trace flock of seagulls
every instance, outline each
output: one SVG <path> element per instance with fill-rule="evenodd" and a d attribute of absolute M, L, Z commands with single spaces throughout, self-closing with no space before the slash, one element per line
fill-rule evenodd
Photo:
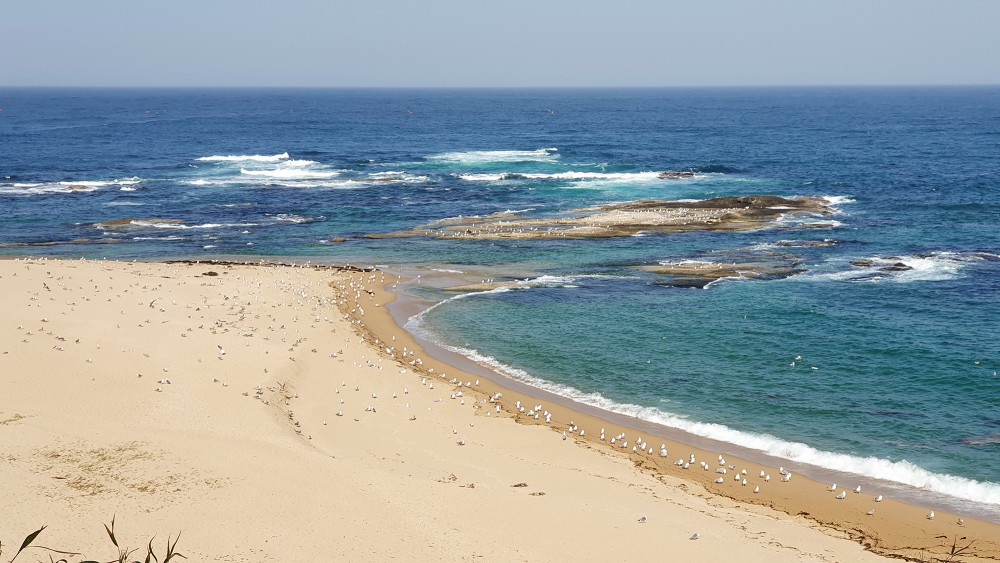
<path fill-rule="evenodd" d="M 722 453 L 711 463 L 705 459 L 698 460 L 696 454 L 692 453 L 685 457 L 677 458 L 673 465 L 683 470 L 699 469 L 706 472 L 715 467 L 714 473 L 718 475 L 712 482 L 717 485 L 724 485 L 731 473 L 733 482 L 742 487 L 753 485 L 752 494 L 757 495 L 773 479 L 765 469 L 753 474 L 745 468 L 737 469 L 736 464 L 728 463 Z M 457 378 L 449 378 L 443 373 L 434 373 L 433 368 L 425 368 L 420 384 L 432 390 L 436 379 L 451 386 L 455 390 L 449 394 L 450 400 L 461 406 L 465 404 L 468 397 L 476 409 L 484 409 L 485 416 L 503 412 L 504 401 L 501 393 L 497 392 L 484 399 L 465 395 L 466 391 L 479 389 L 480 380 L 460 382 Z M 607 443 L 614 448 L 626 451 L 630 449 L 632 454 L 666 459 L 670 454 L 665 443 L 655 446 L 639 435 L 631 437 L 622 431 L 608 439 L 606 428 L 600 428 L 597 440 Z M 554 420 L 554 414 L 540 404 L 526 405 L 517 399 L 509 409 L 514 416 L 522 416 L 561 429 L 561 441 L 567 441 L 571 436 L 583 438 L 588 434 L 572 420 L 563 426 Z M 361 325 L 360 317 L 364 316 L 364 310 L 361 306 L 362 293 L 372 294 L 361 283 L 352 279 L 341 287 L 345 294 L 338 298 L 342 307 L 347 303 L 347 297 L 353 297 L 353 308 L 349 308 L 344 317 L 350 319 L 352 323 Z M 417 368 L 423 364 L 414 351 L 403 347 L 400 351 L 394 346 L 385 346 L 376 340 L 377 348 L 389 355 L 401 360 L 402 364 Z M 834 483 L 826 488 L 827 492 L 835 493 L 834 500 L 845 501 L 849 493 Z M 355 363 L 355 367 L 382 369 L 381 360 L 364 359 L 362 364 Z M 364 411 L 373 414 L 377 413 L 375 403 L 380 397 L 376 390 L 370 393 L 371 402 Z M 792 472 L 778 467 L 779 482 L 786 483 L 792 479 Z M 173 384 L 169 378 L 162 378 L 156 381 L 155 392 L 163 392 L 163 386 Z M 217 344 L 216 357 L 221 361 L 228 355 L 222 344 Z M 297 433 L 301 434 L 300 423 L 294 419 L 294 413 L 289 409 L 287 413 Z M 254 388 L 254 398 L 264 400 L 262 386 Z M 462 447 L 468 443 L 464 437 L 455 436 L 455 444 Z M 935 520 L 935 513 L 932 509 L 925 517 L 929 520 Z M 872 497 L 875 504 L 883 501 L 882 494 Z M 852 489 L 854 493 L 860 495 L 863 488 L 859 485 Z M 638 517 L 638 523 L 643 524 L 648 522 L 647 516 Z M 400 395 L 396 390 L 391 392 L 391 399 L 398 399 Z M 329 356 L 335 360 L 342 354 L 341 350 Z M 336 417 L 345 417 L 343 409 L 334 413 Z M 697 540 L 701 537 L 699 533 L 694 533 L 689 540 Z M 864 514 L 870 516 L 876 515 L 873 507 Z M 288 400 L 298 397 L 285 395 L 285 405 L 289 405 Z M 417 420 L 415 412 L 408 417 L 411 422 Z M 409 395 L 409 389 L 403 386 L 402 395 Z M 290 351 L 303 342 L 295 341 Z M 320 317 L 315 315 L 313 322 L 321 322 Z M 958 525 L 964 525 L 964 519 L 958 518 Z M 48 323 L 48 317 L 41 317 L 41 322 Z M 157 299 L 148 305 L 153 309 Z M 341 396 L 339 405 L 344 405 L 345 401 Z M 459 430 L 453 429 L 452 435 L 457 435 Z M 88 358 L 86 363 L 93 363 L 93 358 Z M 219 378 L 212 378 L 213 383 L 219 382 Z M 360 386 L 355 386 L 354 391 L 360 391 Z M 796 357 L 794 361 L 801 361 L 801 357 Z M 163 367 L 163 372 L 167 372 L 169 368 Z M 379 281 L 369 278 L 374 284 Z M 346 387 L 346 382 L 342 382 L 341 387 Z M 410 409 L 408 401 L 405 408 Z M 225 388 L 229 382 L 223 382 Z M 279 330 L 286 328 L 283 324 Z M 324 419 L 323 426 L 328 424 Z M 403 373 L 411 373 L 404 369 Z M 340 395 L 339 389 L 335 392 Z"/>

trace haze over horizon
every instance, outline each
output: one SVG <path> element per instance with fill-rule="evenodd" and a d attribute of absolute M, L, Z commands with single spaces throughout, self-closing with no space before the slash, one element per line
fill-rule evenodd
<path fill-rule="evenodd" d="M 302 0 L 278 7 L 255 0 L 202 2 L 180 0 L 164 8 L 113 0 L 96 5 L 60 1 L 43 3 L 20 3 L 5 7 L 0 32 L 0 86 L 172 87 L 673 87 L 682 86 L 1000 85 L 1000 36 L 994 28 L 1000 17 L 1000 1 L 971 0 L 949 3 L 920 0 L 891 0 L 802 3 L 784 0 L 767 0 L 751 4 L 725 0 L 694 4 L 641 0 L 612 5 L 591 0 L 536 3 L 524 0 L 475 6 L 453 0 L 433 0 L 417 5 L 388 0 L 349 4 Z"/>

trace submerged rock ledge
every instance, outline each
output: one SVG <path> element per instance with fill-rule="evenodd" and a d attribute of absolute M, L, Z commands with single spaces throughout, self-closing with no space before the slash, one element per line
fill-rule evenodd
<path fill-rule="evenodd" d="M 806 271 L 793 265 L 783 266 L 749 262 L 728 264 L 701 262 L 678 262 L 678 263 L 642 266 L 637 269 L 651 273 L 669 276 L 670 280 L 666 285 L 677 287 L 693 287 L 702 288 L 714 281 L 724 278 L 737 278 L 771 280 L 786 278 Z"/>
<path fill-rule="evenodd" d="M 745 231 L 763 228 L 773 224 L 784 215 L 797 214 L 828 216 L 834 212 L 821 198 L 798 198 L 790 199 L 773 196 L 742 196 L 717 198 L 699 201 L 678 201 L 646 200 L 582 208 L 547 217 L 527 218 L 520 214 L 505 212 L 482 217 L 463 217 L 443 220 L 406 231 L 391 233 L 366 235 L 366 238 L 388 238 L 431 237 L 439 239 L 464 239 L 483 240 L 504 239 L 527 240 L 607 238 L 631 236 L 643 233 L 662 233 L 700 231 Z"/>

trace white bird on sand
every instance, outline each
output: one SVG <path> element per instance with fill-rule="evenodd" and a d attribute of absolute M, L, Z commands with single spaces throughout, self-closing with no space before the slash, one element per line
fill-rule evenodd
<path fill-rule="evenodd" d="M 717 484 L 721 484 L 724 482 L 724 478 L 721 477 L 714 480 L 716 481 L 713 481 Z"/>
<path fill-rule="evenodd" d="M 859 485 L 854 489 L 854 493 L 859 494 L 860 494 L 861 490 L 861 485 Z"/>
<path fill-rule="evenodd" d="M 931 510 L 929 514 L 926 517 L 927 519 L 932 520 L 935 518 L 935 514 L 933 510 Z"/>
<path fill-rule="evenodd" d="M 759 493 L 760 489 L 760 487 L 759 486 L 755 486 L 755 488 L 753 492 L 756 494 Z"/>
<path fill-rule="evenodd" d="M 869 516 L 874 516 L 875 512 L 875 509 L 872 509 L 865 513 Z"/>
<path fill-rule="evenodd" d="M 787 482 L 791 480 L 792 474 L 791 472 L 786 472 L 782 478 L 781 480 L 784 482 Z"/>
<path fill-rule="evenodd" d="M 957 522 L 959 526 L 964 526 L 964 522 L 965 523 L 963 518 L 958 518 Z"/>
<path fill-rule="evenodd" d="M 846 491 L 841 491 L 836 497 L 836 499 L 841 500 L 843 500 L 847 495 Z"/>
<path fill-rule="evenodd" d="M 875 502 L 880 502 L 883 500 L 883 496 L 881 495 L 879 495 L 873 498 Z"/>
<path fill-rule="evenodd" d="M 830 486 L 829 486 L 827 490 L 830 492 L 836 491 L 837 490 L 837 486 L 835 483 Z"/>

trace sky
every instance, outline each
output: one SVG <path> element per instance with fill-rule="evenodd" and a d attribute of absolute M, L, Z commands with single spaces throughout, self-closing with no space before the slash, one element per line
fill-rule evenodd
<path fill-rule="evenodd" d="M 0 86 L 242 87 L 640 87 L 823 85 L 939 85 L 1000 84 L 1000 0 L 686 0 L 490 0 L 169 0 L 5 0 L 0 6 Z"/>

